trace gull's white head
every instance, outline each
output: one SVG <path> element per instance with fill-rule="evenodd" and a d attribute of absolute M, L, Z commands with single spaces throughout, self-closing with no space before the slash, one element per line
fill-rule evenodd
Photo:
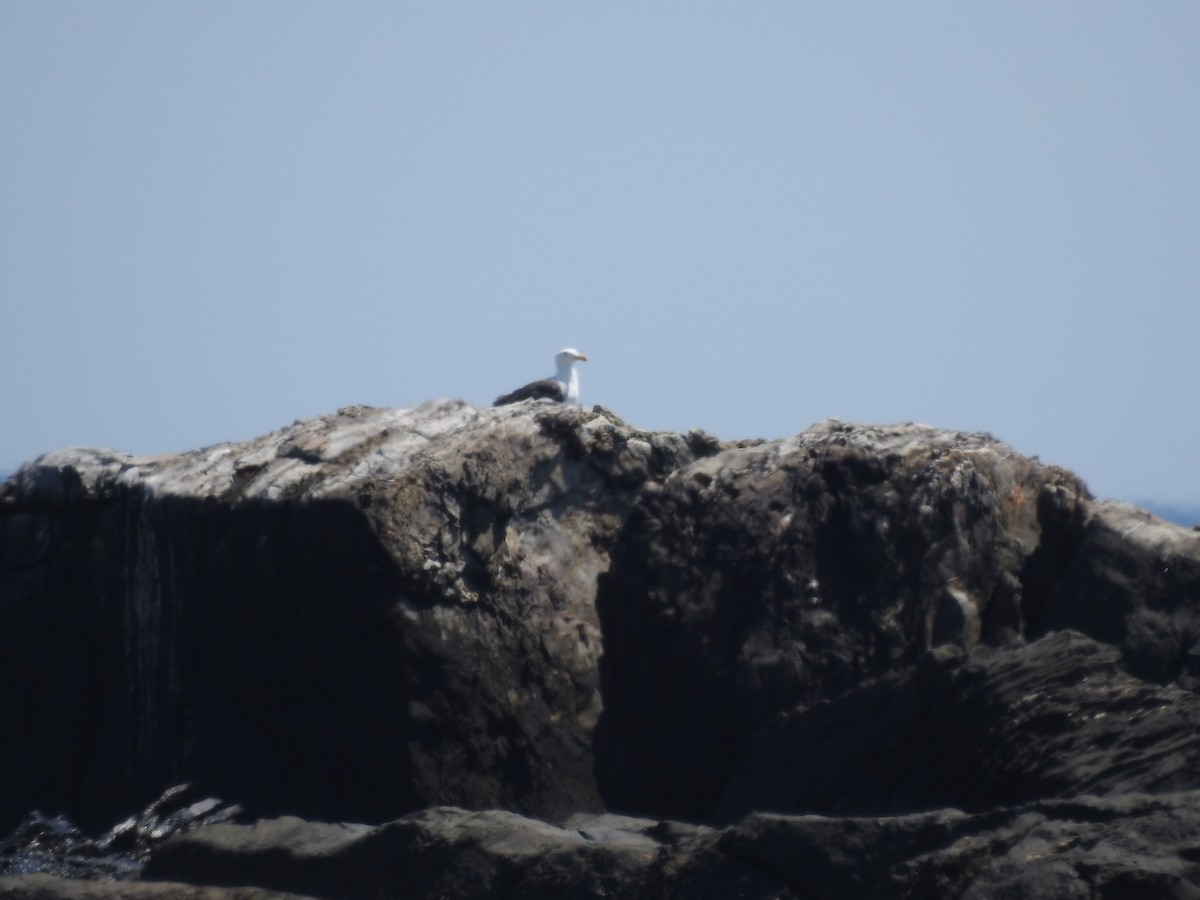
<path fill-rule="evenodd" d="M 579 381 L 578 374 L 574 367 L 576 362 L 587 361 L 587 356 L 572 348 L 567 348 L 559 352 L 555 357 L 557 368 L 555 378 L 563 384 L 565 390 L 564 401 L 570 403 L 579 403 Z"/>
<path fill-rule="evenodd" d="M 571 366 L 576 362 L 587 361 L 587 356 L 572 348 L 567 348 L 560 351 L 555 358 L 556 363 L 559 368 L 566 368 Z"/>

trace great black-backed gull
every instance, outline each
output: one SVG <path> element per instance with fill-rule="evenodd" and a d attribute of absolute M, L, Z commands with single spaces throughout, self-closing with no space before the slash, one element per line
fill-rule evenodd
<path fill-rule="evenodd" d="M 510 404 L 529 399 L 550 399 L 560 402 L 579 403 L 579 380 L 575 366 L 576 362 L 587 361 L 587 357 L 573 348 L 568 348 L 561 351 L 555 356 L 556 372 L 553 377 L 532 382 L 496 399 L 493 405 L 498 406 Z"/>

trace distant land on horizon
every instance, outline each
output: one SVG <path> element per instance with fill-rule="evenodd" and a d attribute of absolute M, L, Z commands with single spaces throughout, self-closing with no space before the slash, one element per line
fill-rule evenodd
<path fill-rule="evenodd" d="M 1184 503 L 1156 503 L 1136 501 L 1131 501 L 1134 505 L 1148 510 L 1163 519 L 1187 527 L 1200 526 L 1200 505 Z"/>

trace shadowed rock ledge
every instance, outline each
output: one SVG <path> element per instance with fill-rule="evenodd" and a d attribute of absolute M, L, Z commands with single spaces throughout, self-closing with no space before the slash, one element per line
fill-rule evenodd
<path fill-rule="evenodd" d="M 58 450 L 22 467 L 0 490 L 0 682 L 21 737 L 0 740 L 0 834 L 37 808 L 99 832 L 181 781 L 245 808 L 240 823 L 185 822 L 123 874 L 135 896 L 669 896 L 990 896 L 1036 889 L 1058 896 L 1128 896 L 1127 890 L 1200 897 L 1193 791 L 1199 789 L 1200 536 L 1125 505 L 1095 501 L 1072 473 L 1028 459 L 992 437 L 910 425 L 867 427 L 828 420 L 784 441 L 723 443 L 706 435 L 642 432 L 607 411 L 538 403 L 490 409 L 437 400 L 405 411 L 352 407 L 244 443 L 149 459 L 93 449 Z M 112 896 L 103 883 L 29 874 L 0 879 L 0 896 Z M 0 873 L 28 871 L 29 842 L 0 847 Z"/>

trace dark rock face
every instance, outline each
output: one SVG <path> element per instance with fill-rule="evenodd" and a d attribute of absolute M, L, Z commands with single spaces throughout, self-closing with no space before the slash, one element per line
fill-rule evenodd
<path fill-rule="evenodd" d="M 1139 509 L 1122 504 L 1102 503 L 1048 516 L 1047 541 L 1059 547 L 1053 579 L 1036 593 L 1031 614 L 1037 631 L 1071 628 L 1121 647 L 1132 670 L 1141 677 L 1162 682 L 1183 678 L 1193 688 L 1200 673 L 1196 657 L 1200 635 L 1200 619 L 1197 615 L 1197 587 L 1200 583 L 1200 534 L 1172 526 Z"/>
<path fill-rule="evenodd" d="M 1200 536 L 1122 504 L 1096 502 L 1072 473 L 1039 464 L 989 437 L 907 425 L 876 429 L 828 421 L 785 441 L 723 444 L 703 435 L 649 434 L 604 411 L 541 403 L 483 410 L 447 400 L 404 411 L 352 408 L 248 442 L 149 460 L 89 449 L 48 454 L 0 486 L 0 683 L 22 739 L 0 739 L 0 832 L 40 808 L 0 849 L 0 896 L 625 897 L 1200 897 L 1200 704 Z M 106 848 L 59 815 L 96 832 L 183 779 L 250 810 L 236 822 L 185 818 L 126 857 L 130 867 L 28 865 L 46 846 Z M 125 877 L 116 888 L 57 876 Z"/>
<path fill-rule="evenodd" d="M 597 594 L 607 649 L 601 665 L 606 714 L 597 740 L 598 770 L 607 801 L 618 808 L 689 818 L 710 815 L 756 735 L 780 710 L 838 696 L 868 678 L 911 667 L 926 650 L 946 644 L 966 648 L 1015 640 L 1028 629 L 1021 574 L 1039 543 L 1038 498 L 1044 491 L 1082 503 L 1086 489 L 1069 473 L 1039 465 L 983 435 L 964 435 L 911 426 L 887 430 L 860 429 L 832 421 L 787 441 L 724 453 L 673 472 L 660 490 L 647 495 L 619 541 Z"/>
<path fill-rule="evenodd" d="M 14 686 L 7 703 L 31 740 L 0 742 L 0 771 L 19 774 L 0 793 L 0 822 L 12 822 L 34 807 L 54 809 L 95 829 L 184 779 L 255 809 L 377 821 L 430 804 L 496 805 L 552 816 L 599 807 L 592 771 L 591 731 L 601 708 L 595 669 L 601 641 L 594 606 L 594 581 L 642 483 L 715 448 L 715 441 L 637 432 L 610 416 L 562 406 L 480 411 L 456 401 L 399 411 L 353 408 L 237 446 L 149 460 L 93 451 L 67 451 L 23 468 L 0 496 L 0 683 Z"/>
<path fill-rule="evenodd" d="M 913 670 L 892 673 L 842 695 L 781 716 L 763 731 L 725 792 L 719 816 L 733 820 L 757 810 L 818 811 L 843 815 L 894 814 L 939 807 L 983 810 L 1052 797 L 1170 791 L 1200 785 L 1200 700 L 1191 691 L 1144 682 L 1122 670 L 1120 651 L 1073 632 L 1056 632 L 1032 644 L 928 655 Z"/>

